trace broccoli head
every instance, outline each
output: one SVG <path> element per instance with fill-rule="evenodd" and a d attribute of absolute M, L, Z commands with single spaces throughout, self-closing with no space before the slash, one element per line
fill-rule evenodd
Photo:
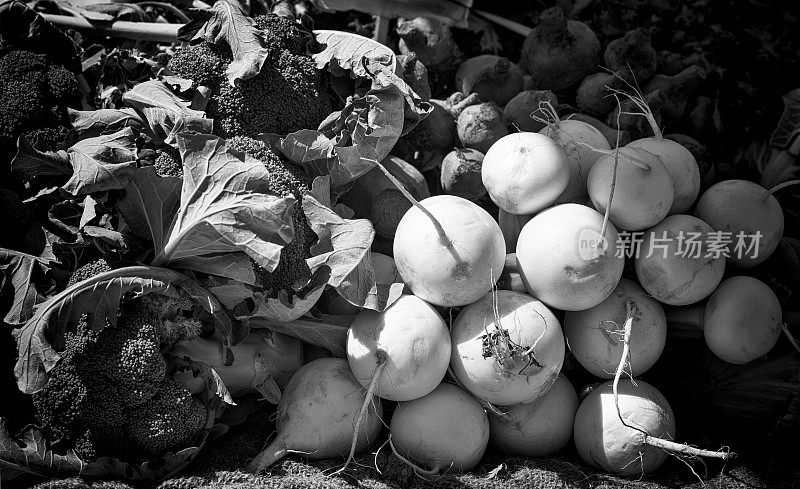
<path fill-rule="evenodd" d="M 61 66 L 52 62 L 47 55 L 26 50 L 8 49 L 0 50 L 0 155 L 11 155 L 15 152 L 17 140 L 20 136 L 32 133 L 25 139 L 38 150 L 49 151 L 60 149 L 69 140 L 71 126 L 66 112 L 67 107 L 80 108 L 81 92 L 77 78 L 73 73 Z"/>
<path fill-rule="evenodd" d="M 313 41 L 313 35 L 296 22 L 274 14 L 267 14 L 254 18 L 256 26 L 264 32 L 268 56 L 258 76 L 240 82 L 234 87 L 229 84 L 225 76 L 225 69 L 232 60 L 229 47 L 223 45 L 219 46 L 203 43 L 178 50 L 167 66 L 176 75 L 193 80 L 194 84 L 208 86 L 212 92 L 206 109 L 207 115 L 215 121 L 214 132 L 222 137 L 245 136 L 254 137 L 263 133 L 285 134 L 303 129 L 314 129 L 331 111 L 330 103 L 326 95 L 323 75 L 317 68 L 309 52 Z"/>
<path fill-rule="evenodd" d="M 120 306 L 117 322 L 99 330 L 94 323 L 97 319 L 87 315 L 82 316 L 75 327 L 65 335 L 65 347 L 44 388 L 33 395 L 34 408 L 43 431 L 56 449 L 73 449 L 82 459 L 89 460 L 102 455 L 128 459 L 145 458 L 183 446 L 204 428 L 208 417 L 207 407 L 192 396 L 188 389 L 172 376 L 168 363 L 169 350 L 177 342 L 196 338 L 203 328 L 199 321 L 185 315 L 192 312 L 193 302 L 181 292 L 179 298 L 153 293 L 136 298 L 124 299 Z"/>
<path fill-rule="evenodd" d="M 311 256 L 310 248 L 318 238 L 309 225 L 302 208 L 303 193 L 309 190 L 311 182 L 304 170 L 272 151 L 269 145 L 263 141 L 241 136 L 228 139 L 228 146 L 262 162 L 269 171 L 272 191 L 281 196 L 293 195 L 296 199 L 292 216 L 294 236 L 291 242 L 282 249 L 278 266 L 273 272 L 269 272 L 252 260 L 252 264 L 259 283 L 265 290 L 272 291 L 272 295 L 276 296 L 280 290 L 293 291 L 299 284 L 306 285 L 311 275 L 306 259 Z"/>
<path fill-rule="evenodd" d="M 183 167 L 179 151 L 175 148 L 169 145 L 165 145 L 157 151 L 157 155 L 153 164 L 158 175 L 164 177 L 183 177 Z"/>
<path fill-rule="evenodd" d="M 83 265 L 75 270 L 72 274 L 67 284 L 67 288 L 75 284 L 105 272 L 111 271 L 112 269 L 105 259 L 101 258 Z"/>

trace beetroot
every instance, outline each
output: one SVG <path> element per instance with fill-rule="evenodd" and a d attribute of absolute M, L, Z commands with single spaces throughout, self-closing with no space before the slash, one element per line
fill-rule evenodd
<path fill-rule="evenodd" d="M 476 105 L 465 108 L 458 117 L 457 126 L 458 138 L 465 147 L 474 149 L 484 153 L 498 140 L 508 134 L 507 121 L 500 107 L 496 103 L 490 102 Z"/>
<path fill-rule="evenodd" d="M 532 117 L 535 114 L 542 119 L 544 115 L 539 108 L 541 102 L 548 102 L 554 106 L 558 105 L 557 97 L 554 93 L 548 90 L 526 90 L 519 93 L 510 100 L 506 105 L 504 109 L 504 113 L 509 123 L 518 127 L 520 131 L 533 132 L 537 132 L 545 127 L 545 124 Z"/>
<path fill-rule="evenodd" d="M 522 72 L 517 66 L 504 57 L 486 54 L 471 58 L 463 62 L 456 73 L 456 89 L 465 94 L 477 93 L 481 101 L 494 102 L 500 105 L 504 105 L 516 95 L 523 90 L 524 81 Z"/>

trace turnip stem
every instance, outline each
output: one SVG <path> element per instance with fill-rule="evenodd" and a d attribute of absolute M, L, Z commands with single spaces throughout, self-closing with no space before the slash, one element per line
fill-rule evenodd
<path fill-rule="evenodd" d="M 282 440 L 275 440 L 254 458 L 247 467 L 248 472 L 255 474 L 259 473 L 279 460 L 286 456 L 288 452 Z"/>
<path fill-rule="evenodd" d="M 623 328 L 623 349 L 620 361 L 616 370 L 612 387 L 617 413 L 619 418 L 624 425 L 630 427 L 625 421 L 622 415 L 618 399 L 618 385 L 625 368 L 628 363 L 630 354 L 630 340 L 632 332 L 632 326 L 636 311 L 636 307 L 635 303 L 632 299 L 628 298 L 625 303 L 626 307 L 626 319 Z"/>
<path fill-rule="evenodd" d="M 663 134 L 658 124 L 652 111 L 647 103 L 646 103 L 644 94 L 635 86 L 614 72 L 613 75 L 621 80 L 633 90 L 635 95 L 607 86 L 605 87 L 615 95 L 623 95 L 630 99 L 643 112 L 637 113 L 631 112 L 625 114 L 634 115 L 639 115 L 645 117 L 651 127 L 654 134 L 654 138 L 659 139 L 663 139 Z M 622 109 L 620 104 L 618 116 Z M 619 128 L 619 119 L 616 126 Z M 635 78 L 633 83 L 636 83 Z"/>
<path fill-rule="evenodd" d="M 696 457 L 715 458 L 723 460 L 730 460 L 736 457 L 735 452 L 725 451 L 714 451 L 702 449 L 652 436 L 645 435 L 645 441 L 648 445 L 665 450 L 672 453 Z"/>
<path fill-rule="evenodd" d="M 355 453 L 357 448 L 358 436 L 362 421 L 366 415 L 371 404 L 374 396 L 378 381 L 386 364 L 387 358 L 384 350 L 379 349 L 376 353 L 377 361 L 377 365 L 371 380 L 363 403 L 354 424 L 354 429 L 350 452 L 343 466 L 333 474 L 338 474 L 346 470 L 350 463 L 355 457 Z"/>
<path fill-rule="evenodd" d="M 628 154 L 622 153 L 623 158 L 622 159 L 640 168 L 645 171 L 651 171 L 651 165 L 645 161 Z M 585 147 L 589 149 L 594 152 L 606 155 L 615 155 L 618 149 L 612 150 L 606 150 L 594 147 L 584 142 L 577 142 L 577 144 Z M 619 127 L 617 130 L 620 131 Z M 617 143 L 617 147 L 619 146 Z M 618 136 L 619 139 L 619 133 Z"/>
<path fill-rule="evenodd" d="M 773 194 L 778 191 L 788 187 L 800 184 L 800 180 L 790 180 L 792 181 L 787 181 L 779 184 L 775 186 L 768 190 L 767 195 L 768 196 Z M 765 199 L 766 201 L 766 196 Z"/>
<path fill-rule="evenodd" d="M 796 351 L 800 352 L 800 346 L 793 336 L 789 330 L 787 325 L 786 323 L 782 323 L 782 330 L 785 335 L 791 344 L 795 349 Z"/>
<path fill-rule="evenodd" d="M 379 161 L 372 160 L 385 175 L 410 202 L 427 216 L 431 221 L 439 236 L 441 242 L 453 256 L 457 264 L 462 265 L 463 261 L 455 248 L 453 243 L 446 234 L 441 224 L 432 213 L 417 201 L 398 179 L 393 176 Z"/>
<path fill-rule="evenodd" d="M 392 435 L 390 433 L 388 441 L 394 455 L 404 463 L 412 468 L 417 475 L 437 475 L 439 472 L 441 467 L 436 463 L 431 469 L 424 469 L 417 465 L 400 454 L 396 449 L 391 439 Z"/>

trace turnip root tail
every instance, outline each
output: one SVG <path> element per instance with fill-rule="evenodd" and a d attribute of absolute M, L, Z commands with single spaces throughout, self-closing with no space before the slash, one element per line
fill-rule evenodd
<path fill-rule="evenodd" d="M 392 441 L 392 435 L 390 434 L 388 438 L 388 443 L 393 453 L 399 460 L 413 469 L 416 475 L 420 476 L 429 475 L 437 475 L 440 473 L 441 467 L 438 463 L 433 465 L 432 469 L 424 469 L 406 458 L 399 453 L 396 449 Z"/>
<path fill-rule="evenodd" d="M 464 266 L 465 264 L 455 247 L 452 241 L 446 234 L 441 224 L 432 213 L 417 201 L 398 179 L 397 179 L 379 162 L 375 160 L 370 160 L 376 163 L 377 166 L 384 174 L 410 202 L 421 211 L 430 219 L 436 230 L 442 243 L 452 255 L 457 265 Z"/>
<path fill-rule="evenodd" d="M 249 463 L 247 467 L 247 471 L 256 475 L 287 455 L 288 451 L 286 447 L 283 439 L 279 437 L 270 444 Z"/>
<path fill-rule="evenodd" d="M 800 345 L 791 333 L 788 328 L 787 324 L 784 322 L 781 326 L 783 332 L 791 344 L 795 349 L 796 351 L 800 352 Z"/>
<path fill-rule="evenodd" d="M 554 107 L 549 101 L 545 100 L 546 101 L 540 101 L 538 105 L 538 110 L 531 113 L 530 117 L 536 121 L 547 126 L 551 131 L 555 131 L 555 126 L 561 121 Z M 546 117 L 541 117 L 537 115 L 537 112 L 542 112 Z"/>
<path fill-rule="evenodd" d="M 788 187 L 800 184 L 800 180 L 790 180 L 792 181 L 787 181 L 779 184 L 775 186 L 768 190 L 767 194 L 765 196 L 765 200 L 771 195 L 778 191 Z"/>
<path fill-rule="evenodd" d="M 633 90 L 633 94 L 608 86 L 605 87 L 615 95 L 623 95 L 632 101 L 642 112 L 624 112 L 625 115 L 642 116 L 646 118 L 653 132 L 656 139 L 663 139 L 663 133 L 657 122 L 653 113 L 646 101 L 644 95 L 640 89 L 615 73 L 611 73 L 617 78 L 621 80 Z M 619 113 L 623 113 L 620 106 Z M 636 82 L 634 76 L 634 84 Z M 617 125 L 619 126 L 619 119 Z"/>
<path fill-rule="evenodd" d="M 634 319 L 638 316 L 639 312 L 634 300 L 627 298 L 626 303 L 626 318 L 623 328 L 623 349 L 619 365 L 616 370 L 612 385 L 615 405 L 618 417 L 623 425 L 639 432 L 643 435 L 645 443 L 653 447 L 660 448 L 672 454 L 680 456 L 714 458 L 727 461 L 736 457 L 735 452 L 725 451 L 714 451 L 702 449 L 657 437 L 652 436 L 640 428 L 629 424 L 623 417 L 619 403 L 618 385 L 625 368 L 629 364 L 630 352 L 630 341 Z"/>
<path fill-rule="evenodd" d="M 350 452 L 343 466 L 333 474 L 338 474 L 344 472 L 352 461 L 354 460 L 357 447 L 359 431 L 361 427 L 362 420 L 366 415 L 371 404 L 374 396 L 378 381 L 382 373 L 387 361 L 387 357 L 384 350 L 378 349 L 375 354 L 377 358 L 377 364 L 360 410 L 355 420 L 354 425 L 353 435 Z"/>

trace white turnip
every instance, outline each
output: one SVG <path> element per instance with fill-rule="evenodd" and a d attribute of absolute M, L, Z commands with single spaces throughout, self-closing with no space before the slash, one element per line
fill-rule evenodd
<path fill-rule="evenodd" d="M 666 342 L 667 326 L 665 314 L 661 305 L 647 294 L 636 282 L 623 278 L 609 297 L 597 306 L 583 311 L 567 312 L 564 319 L 564 333 L 569 349 L 580 364 L 595 376 L 608 379 L 612 378 L 622 358 L 624 326 L 628 315 L 627 302 L 631 299 L 635 307 L 635 313 L 632 319 L 630 345 L 629 373 L 633 376 L 640 375 L 649 369 L 659 358 Z"/>
<path fill-rule="evenodd" d="M 607 154 L 596 161 L 588 176 L 588 193 L 596 209 L 604 214 L 612 193 L 612 182 L 617 182 L 613 188 L 613 201 L 610 207 L 609 219 L 616 227 L 629 231 L 638 231 L 657 224 L 669 213 L 674 197 L 673 184 L 668 171 L 660 158 L 644 150 L 628 146 L 619 149 L 617 157 L 616 152 Z"/>
<path fill-rule="evenodd" d="M 506 252 L 502 233 L 496 221 L 484 210 L 468 200 L 456 196 L 440 195 L 425 199 L 418 203 L 404 215 L 398 226 L 393 245 L 393 252 L 396 266 L 404 281 L 417 297 L 436 305 L 454 307 L 468 304 L 480 298 L 488 292 L 502 271 Z"/>
<path fill-rule="evenodd" d="M 482 168 L 482 180 L 492 200 L 502 209 L 513 214 L 530 214 L 535 213 L 553 204 L 566 188 L 570 177 L 570 161 L 563 147 L 548 137 L 541 134 L 524 132 L 507 135 L 494 143 L 485 155 Z"/>
<path fill-rule="evenodd" d="M 490 432 L 490 440 L 499 449 L 515 455 L 531 457 L 540 457 L 552 455 L 566 446 L 572 438 L 574 418 L 579 403 L 575 389 L 564 375 L 560 374 L 556 381 L 544 397 L 538 402 L 504 408 L 505 414 L 501 416 L 489 416 Z"/>
<path fill-rule="evenodd" d="M 453 385 L 443 383 L 426 396 L 412 401 L 400 402 L 393 414 L 390 427 L 390 443 L 396 455 L 413 467 L 418 474 L 435 474 L 441 471 L 465 472 L 475 467 L 482 457 L 488 444 L 489 434 L 489 424 L 486 413 L 480 403 L 465 391 Z M 413 463 L 425 464 L 428 468 L 421 468 Z"/>
<path fill-rule="evenodd" d="M 709 296 L 721 281 L 725 268 L 725 257 L 708 246 L 709 234 L 714 231 L 708 224 L 693 216 L 678 214 L 666 218 L 662 222 L 646 231 L 635 259 L 635 271 L 641 285 L 650 295 L 659 301 L 671 305 L 688 305 L 699 301 Z"/>
<path fill-rule="evenodd" d="M 727 233 L 725 249 L 731 263 L 737 267 L 749 268 L 765 261 L 776 249 L 783 235 L 784 223 L 783 210 L 772 192 L 755 183 L 744 180 L 725 180 L 714 185 L 704 192 L 697 203 L 695 215 L 710 225 L 715 231 Z"/>
<path fill-rule="evenodd" d="M 604 226 L 604 217 L 595 210 L 579 204 L 561 204 L 536 215 L 523 227 L 517 243 L 516 254 L 523 280 L 530 294 L 549 306 L 563 310 L 578 310 L 587 309 L 600 303 L 608 297 L 619 282 L 624 266 L 624 258 L 613 249 L 618 237 L 615 227 L 609 223 Z"/>
<path fill-rule="evenodd" d="M 491 293 L 461 310 L 451 327 L 452 351 L 450 362 L 454 374 L 461 386 L 483 401 L 504 406 L 535 402 L 548 391 L 558 376 L 563 362 L 565 347 L 560 324 L 551 311 L 541 302 L 526 294 L 504 290 Z"/>
<path fill-rule="evenodd" d="M 704 308 L 702 326 L 706 342 L 710 350 L 721 359 L 729 363 L 742 364 L 752 361 L 768 353 L 778 341 L 782 327 L 782 310 L 778 298 L 766 284 L 754 278 L 746 276 L 734 276 L 724 280 L 709 298 Z"/>
<path fill-rule="evenodd" d="M 276 428 L 277 436 L 248 466 L 248 471 L 258 473 L 290 453 L 300 453 L 311 459 L 322 459 L 343 456 L 351 447 L 354 423 L 365 398 L 362 386 L 354 377 L 346 360 L 333 358 L 322 358 L 309 363 L 300 368 L 287 384 L 277 409 Z M 363 451 L 378 437 L 382 424 L 382 409 L 380 399 L 374 398 L 360 425 L 357 440 L 358 451 Z"/>

